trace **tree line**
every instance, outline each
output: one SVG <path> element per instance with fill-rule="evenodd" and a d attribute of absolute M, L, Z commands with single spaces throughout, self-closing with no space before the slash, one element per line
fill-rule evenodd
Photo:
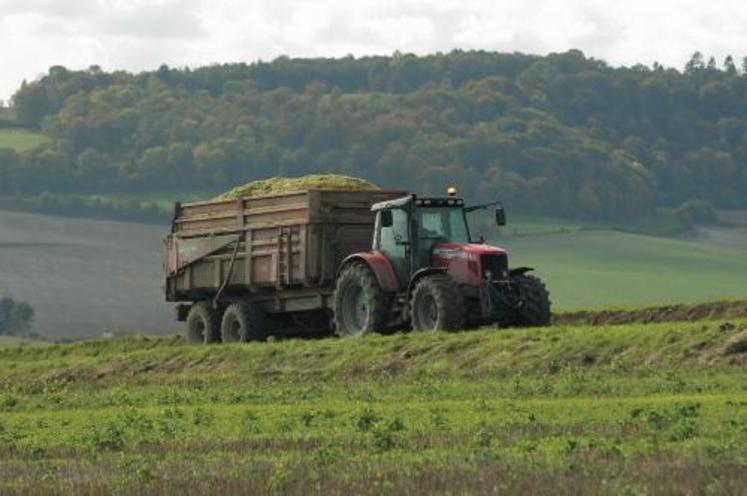
<path fill-rule="evenodd" d="M 80 72 L 55 66 L 40 80 L 23 84 L 11 101 L 19 124 L 40 129 L 52 140 L 26 153 L 0 148 L 0 195 L 165 191 L 216 191 L 256 178 L 317 172 L 336 172 L 366 177 L 385 187 L 403 187 L 425 193 L 441 193 L 446 185 L 455 184 L 471 199 L 504 199 L 515 211 L 601 219 L 621 219 L 644 216 L 657 206 L 677 206 L 692 199 L 724 208 L 747 207 L 747 78 L 731 56 L 719 64 L 697 52 L 682 71 L 658 65 L 616 68 L 574 50 L 546 56 L 469 51 L 421 56 L 397 53 L 389 57 L 326 59 L 279 58 L 271 62 L 217 65 L 195 69 L 162 67 L 145 73 L 105 72 L 96 66 Z"/>

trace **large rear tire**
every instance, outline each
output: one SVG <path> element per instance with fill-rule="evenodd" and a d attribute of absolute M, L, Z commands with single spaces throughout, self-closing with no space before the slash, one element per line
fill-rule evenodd
<path fill-rule="evenodd" d="M 519 286 L 519 292 L 524 303 L 516 312 L 514 322 L 517 327 L 539 327 L 551 325 L 551 303 L 548 292 L 543 282 L 537 277 L 529 275 L 522 275 L 513 278 L 513 282 Z"/>
<path fill-rule="evenodd" d="M 465 326 L 465 306 L 464 297 L 456 281 L 447 274 L 438 274 L 425 277 L 418 282 L 412 294 L 411 303 L 411 320 L 413 328 L 417 330 L 434 331 L 438 330 L 445 331 L 463 330 Z"/>
<path fill-rule="evenodd" d="M 188 343 L 197 344 L 208 344 L 220 342 L 220 313 L 212 307 L 212 303 L 205 301 L 195 303 L 191 307 L 186 320 L 186 335 Z"/>
<path fill-rule="evenodd" d="M 257 341 L 266 341 L 269 329 L 269 322 L 261 308 L 252 302 L 237 302 L 228 306 L 223 315 L 220 328 L 223 343 Z"/>
<path fill-rule="evenodd" d="M 389 316 L 388 299 L 369 267 L 360 263 L 353 263 L 344 269 L 338 278 L 334 295 L 334 323 L 336 333 L 340 336 L 356 337 L 371 332 L 380 332 L 385 329 Z"/>

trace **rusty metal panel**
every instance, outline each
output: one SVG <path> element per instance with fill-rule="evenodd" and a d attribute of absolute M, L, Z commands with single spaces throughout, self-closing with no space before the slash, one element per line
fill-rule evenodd
<path fill-rule="evenodd" d="M 266 285 L 272 285 L 274 282 L 274 263 L 275 256 L 271 253 L 266 254 L 255 254 L 251 256 L 252 274 L 252 280 L 247 282 L 253 285 L 259 286 Z"/>

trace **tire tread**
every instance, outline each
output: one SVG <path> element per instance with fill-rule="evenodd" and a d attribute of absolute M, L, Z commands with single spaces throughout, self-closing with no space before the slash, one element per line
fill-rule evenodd
<path fill-rule="evenodd" d="M 549 325 L 551 322 L 551 303 L 548 292 L 544 283 L 538 277 L 531 275 L 523 275 L 516 278 L 517 281 L 521 286 L 524 297 L 524 305 L 519 311 L 517 315 L 516 324 L 521 327 L 540 327 Z"/>
<path fill-rule="evenodd" d="M 447 274 L 438 274 L 427 276 L 418 282 L 412 294 L 411 301 L 411 322 L 414 328 L 418 329 L 418 326 L 414 304 L 420 292 L 425 291 L 432 292 L 438 305 L 443 312 L 441 321 L 438 325 L 438 330 L 451 331 L 463 330 L 466 326 L 466 311 L 463 294 L 455 280 Z"/>
<path fill-rule="evenodd" d="M 333 322 L 336 334 L 341 337 L 353 335 L 345 331 L 342 315 L 342 292 L 347 284 L 359 283 L 368 296 L 368 303 L 372 313 L 368 327 L 361 334 L 372 332 L 382 332 L 388 323 L 390 310 L 388 296 L 380 287 L 378 281 L 370 268 L 363 263 L 357 262 L 349 265 L 343 269 L 338 278 L 334 295 L 334 313 Z"/>

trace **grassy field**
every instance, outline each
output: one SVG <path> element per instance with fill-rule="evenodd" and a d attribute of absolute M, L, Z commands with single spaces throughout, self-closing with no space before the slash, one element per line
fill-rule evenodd
<path fill-rule="evenodd" d="M 166 226 L 36 215 L 0 211 L 0 295 L 31 303 L 35 309 L 34 331 L 53 338 L 64 338 L 99 335 L 103 332 L 133 331 L 168 332 L 176 328 L 170 305 L 164 302 L 161 287 L 163 237 L 168 230 Z"/>
<path fill-rule="evenodd" d="M 373 336 L 357 340 L 325 340 L 205 347 L 186 346 L 179 337 L 135 337 L 38 347 L 0 346 L 0 493 L 233 494 L 502 494 L 738 494 L 747 484 L 747 320 L 602 327 L 559 327 L 543 329 Z"/>
<path fill-rule="evenodd" d="M 588 221 L 547 217 L 527 216 L 510 216 L 508 225 L 500 229 L 501 235 L 511 237 L 521 237 L 552 234 L 564 234 L 585 231 L 616 231 L 663 237 L 673 237 L 691 230 L 690 225 L 678 218 L 674 210 L 662 208 L 645 218 L 627 222 L 619 221 Z M 490 232 L 494 230 L 492 216 L 472 214 L 482 231 Z"/>
<path fill-rule="evenodd" d="M 41 133 L 34 131 L 15 129 L 0 129 L 0 148 L 11 148 L 17 151 L 25 151 L 33 148 L 48 141 L 48 138 Z"/>
<path fill-rule="evenodd" d="M 613 306 L 621 307 L 667 303 L 704 301 L 721 298 L 747 298 L 747 286 L 744 281 L 747 273 L 747 247 L 714 243 L 708 239 L 696 238 L 689 240 L 661 238 L 614 231 L 580 231 L 564 233 L 532 236 L 503 236 L 492 241 L 509 249 L 512 265 L 536 267 L 538 275 L 546 280 L 556 307 L 563 310 L 598 308 Z"/>

